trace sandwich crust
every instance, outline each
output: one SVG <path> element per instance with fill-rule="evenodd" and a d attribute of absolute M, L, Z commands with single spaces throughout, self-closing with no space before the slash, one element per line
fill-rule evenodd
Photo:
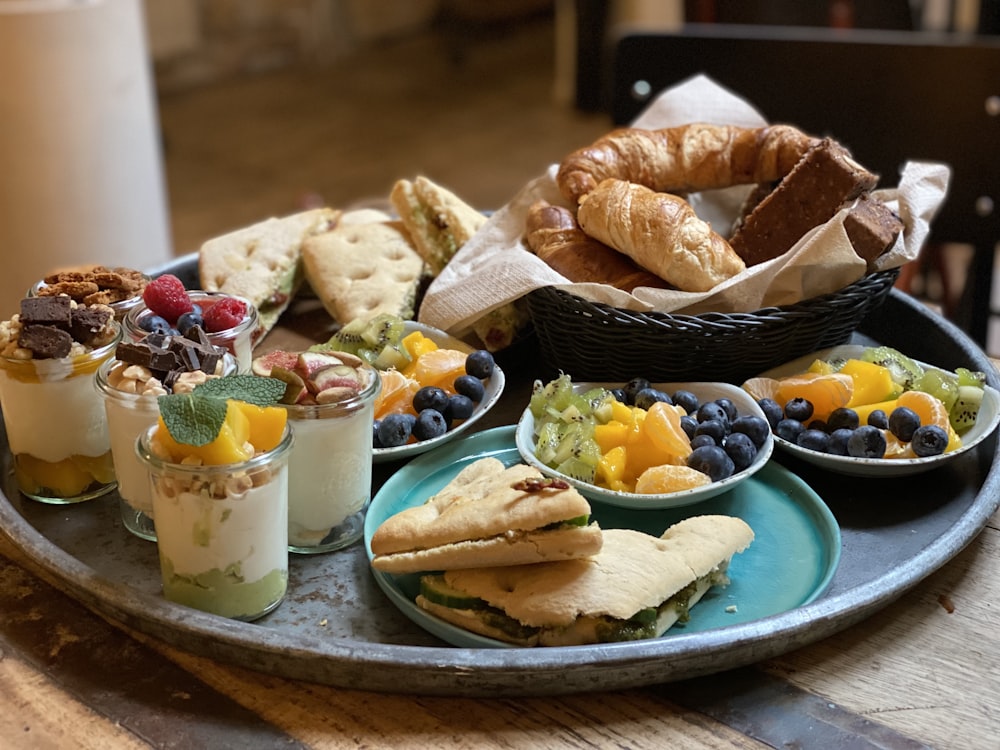
<path fill-rule="evenodd" d="M 496 458 L 482 458 L 470 464 L 439 492 L 422 504 L 405 510 L 387 519 L 376 531 L 371 540 L 374 568 L 392 573 L 487 565 L 514 565 L 590 555 L 600 549 L 602 537 L 597 524 L 542 530 L 546 526 L 590 515 L 590 505 L 574 488 L 528 491 L 517 486 L 526 480 L 542 478 L 538 470 L 521 463 L 507 468 Z"/>

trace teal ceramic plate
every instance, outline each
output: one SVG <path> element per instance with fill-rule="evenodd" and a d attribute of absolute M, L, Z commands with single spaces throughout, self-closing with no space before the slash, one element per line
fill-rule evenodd
<path fill-rule="evenodd" d="M 689 623 L 669 629 L 663 638 L 679 633 L 696 633 L 757 620 L 797 608 L 818 598 L 830 583 L 841 557 L 841 539 L 838 524 L 821 498 L 796 476 L 771 461 L 753 476 L 728 491 L 698 505 L 696 513 L 688 508 L 640 510 L 594 504 L 593 517 L 605 528 L 631 528 L 658 535 L 672 523 L 696 514 L 723 514 L 741 517 L 755 530 L 755 541 L 745 552 L 734 557 L 729 569 L 730 586 L 711 590 L 693 610 Z M 509 465 L 522 461 L 514 442 L 514 426 L 497 428 L 465 437 L 414 460 L 392 475 L 374 498 L 367 513 L 364 536 L 367 555 L 372 559 L 370 540 L 376 528 L 390 516 L 423 502 L 447 484 L 463 467 L 480 458 L 492 456 Z M 402 613 L 419 626 L 453 646 L 476 648 L 502 648 L 507 644 L 462 630 L 429 614 L 415 604 L 420 575 L 390 575 L 372 569 L 377 584 Z"/>

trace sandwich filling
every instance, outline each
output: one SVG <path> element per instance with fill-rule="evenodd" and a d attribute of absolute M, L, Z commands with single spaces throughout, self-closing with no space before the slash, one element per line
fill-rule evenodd
<path fill-rule="evenodd" d="M 418 605 L 468 629 L 511 643 L 527 646 L 562 646 L 632 641 L 659 637 L 675 624 L 689 622 L 691 608 L 701 600 L 711 587 L 730 583 L 726 571 L 728 560 L 717 568 L 693 581 L 655 607 L 645 607 L 626 619 L 603 615 L 583 615 L 568 625 L 545 627 L 526 625 L 480 598 L 465 593 L 448 585 L 442 574 L 421 576 L 420 593 L 417 599 Z"/>

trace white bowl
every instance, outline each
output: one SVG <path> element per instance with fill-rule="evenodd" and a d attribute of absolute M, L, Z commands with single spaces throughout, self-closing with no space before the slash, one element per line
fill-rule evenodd
<path fill-rule="evenodd" d="M 485 391 L 483 398 L 475 407 L 471 416 L 441 436 L 396 447 L 373 449 L 373 463 L 379 463 L 406 459 L 425 452 L 444 444 L 466 431 L 495 405 L 502 394 L 505 384 L 505 375 L 499 366 L 495 366 L 492 376 L 484 383 Z M 404 336 L 419 330 L 425 336 L 435 342 L 439 348 L 453 349 L 471 353 L 475 348 L 439 329 L 413 321 L 404 321 Z"/>
<path fill-rule="evenodd" d="M 984 397 L 976 423 L 962 435 L 962 446 L 956 450 L 935 456 L 905 459 L 899 458 L 885 458 L 879 459 L 834 455 L 811 450 L 775 436 L 775 444 L 784 451 L 806 462 L 831 471 L 847 475 L 863 477 L 890 477 L 911 475 L 931 470 L 954 460 L 977 445 L 990 435 L 1000 422 L 1000 395 L 993 387 L 985 386 Z M 859 345 L 842 345 L 809 354 L 762 373 L 759 377 L 779 378 L 803 372 L 817 359 L 860 357 L 866 347 Z M 916 361 L 924 369 L 941 369 L 925 363 Z"/>
<path fill-rule="evenodd" d="M 561 478 L 575 487 L 589 500 L 614 506 L 632 509 L 664 509 L 690 505 L 707 500 L 731 489 L 752 476 L 765 465 L 773 451 L 774 441 L 770 436 L 749 467 L 725 479 L 695 488 L 665 494 L 641 494 L 610 490 L 567 476 L 544 464 L 535 456 L 534 415 L 526 408 L 519 420 L 515 434 L 515 442 L 523 460 L 548 476 Z M 752 397 L 739 387 L 723 383 L 654 383 L 653 387 L 670 394 L 682 389 L 691 391 L 703 402 L 725 397 L 732 400 L 740 415 L 751 415 L 764 418 L 763 412 Z M 601 383 L 575 383 L 573 387 L 576 392 L 582 393 L 594 387 L 615 388 L 621 384 Z"/>

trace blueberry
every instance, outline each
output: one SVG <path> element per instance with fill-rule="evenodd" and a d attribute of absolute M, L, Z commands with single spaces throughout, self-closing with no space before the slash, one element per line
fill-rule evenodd
<path fill-rule="evenodd" d="M 701 446 L 692 451 L 687 460 L 688 466 L 708 475 L 713 482 L 727 478 L 735 472 L 735 465 L 733 461 L 723 448 L 716 446 Z"/>
<path fill-rule="evenodd" d="M 755 458 L 758 452 L 758 448 L 748 434 L 740 432 L 733 432 L 726 438 L 723 446 L 725 451 L 733 462 L 736 473 L 749 467 Z"/>
<path fill-rule="evenodd" d="M 768 398 L 762 398 L 757 402 L 763 413 L 771 429 L 774 429 L 783 417 L 783 411 L 780 405 L 774 399 Z"/>
<path fill-rule="evenodd" d="M 416 420 L 415 416 L 408 414 L 389 414 L 382 419 L 379 425 L 377 437 L 383 447 L 390 448 L 405 445 L 412 433 L 413 426 Z"/>
<path fill-rule="evenodd" d="M 827 452 L 834 455 L 840 455 L 844 456 L 848 455 L 848 441 L 853 433 L 853 429 L 840 428 L 830 433 L 829 438 L 828 448 Z"/>
<path fill-rule="evenodd" d="M 694 414 L 697 410 L 700 403 L 698 398 L 693 392 L 681 389 L 672 394 L 671 399 L 675 405 L 682 407 L 688 414 Z"/>
<path fill-rule="evenodd" d="M 437 410 L 439 412 L 443 412 L 447 409 L 449 401 L 449 394 L 439 387 L 435 386 L 423 386 L 414 395 L 412 400 L 414 409 L 417 413 L 429 408 Z"/>
<path fill-rule="evenodd" d="M 651 382 L 647 379 L 639 377 L 634 378 L 624 385 L 623 389 L 626 399 L 625 404 L 634 405 L 637 393 L 643 389 L 651 387 Z"/>
<path fill-rule="evenodd" d="M 770 433 L 770 427 L 767 421 L 763 418 L 753 415 L 743 415 L 737 417 L 732 423 L 731 428 L 731 432 L 745 434 L 751 439 L 757 449 L 761 448 L 765 444 Z"/>
<path fill-rule="evenodd" d="M 881 430 L 871 425 L 864 425 L 853 431 L 848 441 L 848 455 L 853 457 L 870 458 L 883 458 L 887 447 L 885 437 Z"/>
<path fill-rule="evenodd" d="M 911 447 L 914 453 L 919 457 L 933 456 L 942 454 L 946 449 L 949 439 L 947 432 L 937 425 L 922 425 L 914 431 L 911 441 Z"/>
<path fill-rule="evenodd" d="M 716 443 L 720 446 L 728 433 L 727 425 L 722 420 L 716 419 L 711 419 L 699 423 L 695 431 L 695 435 L 709 435 Z"/>
<path fill-rule="evenodd" d="M 477 377 L 467 374 L 457 377 L 454 381 L 453 385 L 456 392 L 467 397 L 475 403 L 481 402 L 485 394 L 485 390 L 482 381 Z"/>
<path fill-rule="evenodd" d="M 829 442 L 829 435 L 825 431 L 814 429 L 805 429 L 799 435 L 797 439 L 797 443 L 800 447 L 818 452 L 824 453 L 828 452 Z"/>
<path fill-rule="evenodd" d="M 177 320 L 176 327 L 182 335 L 187 333 L 192 328 L 196 326 L 204 328 L 204 321 L 201 315 L 193 312 L 188 312 L 181 315 Z"/>
<path fill-rule="evenodd" d="M 715 400 L 715 403 L 722 407 L 729 421 L 730 422 L 734 421 L 739 415 L 737 407 L 731 399 L 724 397 L 722 397 Z"/>
<path fill-rule="evenodd" d="M 412 434 L 419 441 L 427 440 L 439 437 L 446 433 L 448 427 L 446 419 L 438 410 L 429 408 L 421 411 L 418 415 L 412 427 Z"/>
<path fill-rule="evenodd" d="M 141 316 L 138 321 L 139 327 L 143 330 L 150 333 L 159 333 L 168 334 L 171 329 L 170 323 L 164 318 L 158 315 Z"/>
<path fill-rule="evenodd" d="M 659 402 L 672 403 L 669 396 L 664 392 L 652 387 L 641 389 L 634 395 L 634 405 L 639 408 L 647 410 L 655 403 Z"/>
<path fill-rule="evenodd" d="M 812 419 L 805 425 L 806 429 L 811 429 L 820 431 L 825 432 L 829 432 L 827 423 L 823 420 L 819 419 Z"/>
<path fill-rule="evenodd" d="M 373 448 L 378 449 L 385 447 L 382 445 L 378 435 L 379 425 L 381 424 L 381 420 L 375 420 L 373 423 Z"/>
<path fill-rule="evenodd" d="M 805 423 L 809 420 L 813 413 L 814 408 L 812 403 L 801 397 L 790 399 L 784 406 L 784 413 L 786 417 Z"/>
<path fill-rule="evenodd" d="M 495 361 L 491 353 L 486 350 L 476 350 L 468 355 L 465 365 L 466 372 L 467 374 L 480 379 L 487 379 L 492 375 L 495 365 Z"/>
<path fill-rule="evenodd" d="M 621 403 L 627 403 L 627 399 L 625 394 L 624 389 L 619 387 L 620 388 L 615 388 L 609 389 L 614 399 Z"/>
<path fill-rule="evenodd" d="M 710 401 L 700 405 L 695 414 L 696 418 L 699 422 L 703 422 L 711 420 L 717 420 L 728 426 L 729 420 L 728 416 L 725 410 L 721 405 L 714 401 Z"/>
<path fill-rule="evenodd" d="M 466 395 L 456 394 L 450 397 L 447 409 L 446 416 L 455 421 L 459 421 L 467 419 L 472 416 L 475 404 Z"/>
<path fill-rule="evenodd" d="M 830 433 L 838 429 L 844 428 L 852 430 L 856 429 L 860 423 L 858 413 L 853 409 L 845 407 L 841 407 L 833 410 L 827 420 L 827 429 Z"/>
<path fill-rule="evenodd" d="M 788 418 L 784 418 L 778 423 L 774 429 L 775 435 L 793 444 L 797 443 L 798 435 L 805 429 L 803 424 L 797 420 Z"/>
<path fill-rule="evenodd" d="M 699 434 L 701 435 L 696 435 L 690 439 L 690 443 L 692 450 L 696 449 L 703 446 L 717 446 L 718 444 L 715 439 L 715 438 L 707 434 Z"/>
<path fill-rule="evenodd" d="M 916 429 L 921 426 L 920 417 L 913 410 L 906 407 L 897 407 L 888 415 L 888 429 L 900 440 L 904 442 L 910 442 Z"/>
<path fill-rule="evenodd" d="M 888 417 L 885 411 L 881 409 L 876 409 L 869 413 L 867 420 L 867 424 L 882 429 L 889 429 Z"/>
<path fill-rule="evenodd" d="M 685 415 L 680 418 L 680 423 L 681 427 L 690 440 L 695 436 L 695 431 L 698 424 L 696 419 L 690 415 Z"/>

